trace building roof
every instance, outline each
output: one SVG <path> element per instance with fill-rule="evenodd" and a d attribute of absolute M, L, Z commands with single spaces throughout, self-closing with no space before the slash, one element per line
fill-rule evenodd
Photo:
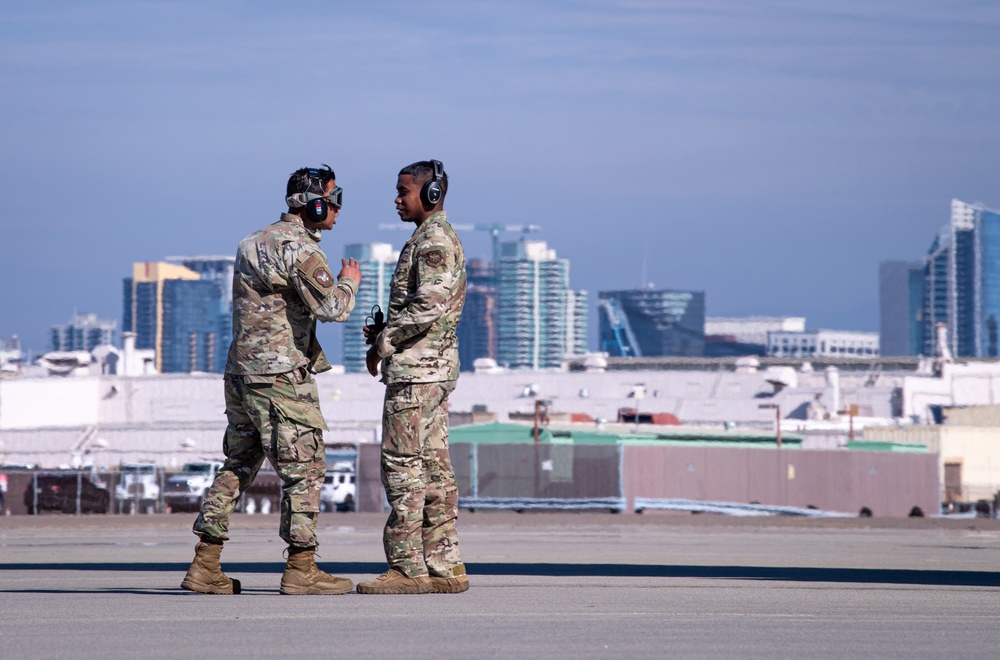
<path fill-rule="evenodd" d="M 614 444 L 636 445 L 731 446 L 737 445 L 776 446 L 774 433 L 765 433 L 744 429 L 721 431 L 714 429 L 679 428 L 658 430 L 653 432 L 643 429 L 636 433 L 594 430 L 587 428 L 570 428 L 563 424 L 560 428 L 548 427 L 539 430 L 539 442 L 547 444 L 599 445 Z M 490 422 L 452 428 L 449 432 L 449 444 L 472 443 L 497 444 L 530 444 L 534 442 L 534 425 L 503 422 Z M 783 442 L 790 447 L 797 447 L 802 437 L 797 434 L 783 434 Z"/>

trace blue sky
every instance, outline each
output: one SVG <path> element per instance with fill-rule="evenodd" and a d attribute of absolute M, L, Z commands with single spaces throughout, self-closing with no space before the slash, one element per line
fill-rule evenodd
<path fill-rule="evenodd" d="M 346 195 L 339 225 L 321 243 L 333 260 L 348 242 L 401 241 L 404 234 L 379 230 L 377 224 L 396 221 L 392 203 L 395 174 L 404 164 L 429 157 L 443 160 L 450 175 L 449 216 L 457 223 L 532 223 L 544 228 L 538 235 L 570 261 L 572 286 L 590 291 L 640 286 L 643 274 L 655 287 L 705 290 L 709 315 L 805 315 L 811 328 L 877 330 L 877 268 L 884 259 L 919 259 L 948 217 L 951 197 L 1000 208 L 1000 6 L 993 2 L 863 1 L 580 1 L 294 3 L 248 2 L 4 2 L 0 20 L 0 338 L 20 335 L 25 347 L 44 351 L 49 327 L 80 311 L 121 319 L 121 282 L 135 262 L 175 255 L 232 254 L 240 237 L 278 217 L 287 174 L 299 166 L 330 162 Z M 489 256 L 486 235 L 465 235 L 468 256 Z M 320 337 L 339 356 L 339 337 L 328 327 Z"/>

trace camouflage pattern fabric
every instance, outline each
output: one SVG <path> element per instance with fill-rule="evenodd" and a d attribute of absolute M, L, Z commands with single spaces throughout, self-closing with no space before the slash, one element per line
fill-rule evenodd
<path fill-rule="evenodd" d="M 458 491 L 448 449 L 447 399 L 455 386 L 455 381 L 425 383 L 400 383 L 388 385 L 384 402 L 381 468 L 382 478 L 390 508 L 390 514 L 384 530 L 383 541 L 388 565 L 409 577 L 435 576 L 442 577 L 457 577 L 466 573 L 459 550 L 456 525 L 457 517 Z"/>
<path fill-rule="evenodd" d="M 237 374 L 271 374 L 284 373 L 308 364 L 312 374 L 329 370 L 330 365 L 315 336 L 316 321 L 345 321 L 354 306 L 358 283 L 346 277 L 335 282 L 325 254 L 319 246 L 320 231 L 307 229 L 297 215 L 283 213 L 279 221 L 246 237 L 240 242 L 236 258 L 233 285 L 233 339 L 225 372 Z"/>
<path fill-rule="evenodd" d="M 266 457 L 283 482 L 279 534 L 291 547 L 317 547 L 316 519 L 320 504 L 320 491 L 326 471 L 325 452 L 322 431 L 326 426 L 319 409 L 316 382 L 305 367 L 291 372 L 274 376 L 225 374 L 226 412 L 228 423 L 223 446 L 226 460 L 209 490 L 193 529 L 195 534 L 228 541 L 229 520 L 241 496 L 249 487 Z"/>
<path fill-rule="evenodd" d="M 444 211 L 432 215 L 421 224 L 403 247 L 391 282 L 386 327 L 378 336 L 375 343 L 379 356 L 383 358 L 381 368 L 384 383 L 455 381 L 459 374 L 458 344 L 456 333 L 465 299 L 466 285 L 465 258 L 463 246 L 447 219 Z"/>

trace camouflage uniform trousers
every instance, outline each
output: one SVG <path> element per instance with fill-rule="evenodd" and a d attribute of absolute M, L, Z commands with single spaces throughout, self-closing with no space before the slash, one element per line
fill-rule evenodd
<path fill-rule="evenodd" d="M 276 375 L 225 375 L 226 412 L 228 423 L 223 446 L 226 461 L 208 491 L 193 530 L 196 535 L 226 540 L 230 518 L 241 496 L 250 486 L 265 458 L 269 460 L 283 483 L 281 500 L 279 536 L 292 547 L 317 547 L 316 520 L 320 504 L 320 493 L 326 470 L 325 451 L 321 426 L 325 427 L 319 408 L 317 387 L 310 373 L 304 369 Z"/>
<path fill-rule="evenodd" d="M 383 541 L 388 565 L 409 577 L 427 576 L 456 577 L 466 573 L 459 551 L 456 525 L 458 502 L 458 491 L 448 449 L 447 397 L 455 388 L 455 381 L 424 383 L 396 383 L 387 385 L 383 414 L 381 474 L 391 512 L 384 530 Z"/>

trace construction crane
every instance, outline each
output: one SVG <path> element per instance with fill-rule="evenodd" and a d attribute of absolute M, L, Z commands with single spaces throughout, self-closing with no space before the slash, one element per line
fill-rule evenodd
<path fill-rule="evenodd" d="M 641 357 L 641 351 L 636 338 L 629 323 L 628 318 L 616 299 L 612 298 L 599 300 L 600 309 L 604 312 L 613 336 L 611 340 L 605 339 L 602 345 L 602 351 L 612 352 L 608 349 L 615 349 L 620 356 L 627 357 Z"/>
<path fill-rule="evenodd" d="M 493 224 L 453 224 L 452 227 L 457 230 L 468 231 L 481 231 L 490 233 L 492 244 L 492 267 L 495 281 L 499 272 L 500 250 L 500 233 L 505 232 L 518 232 L 524 234 L 540 231 L 542 227 L 534 225 L 511 224 L 507 225 Z M 390 230 L 403 230 L 412 231 L 411 223 L 394 223 L 392 224 L 379 224 L 379 229 Z"/>
<path fill-rule="evenodd" d="M 491 237 L 492 249 L 492 264 L 495 275 L 499 269 L 500 253 L 500 234 L 503 232 L 518 232 L 524 234 L 540 231 L 541 227 L 537 225 L 528 225 L 470 224 L 454 224 L 453 227 L 457 230 L 468 230 L 489 232 Z"/>

